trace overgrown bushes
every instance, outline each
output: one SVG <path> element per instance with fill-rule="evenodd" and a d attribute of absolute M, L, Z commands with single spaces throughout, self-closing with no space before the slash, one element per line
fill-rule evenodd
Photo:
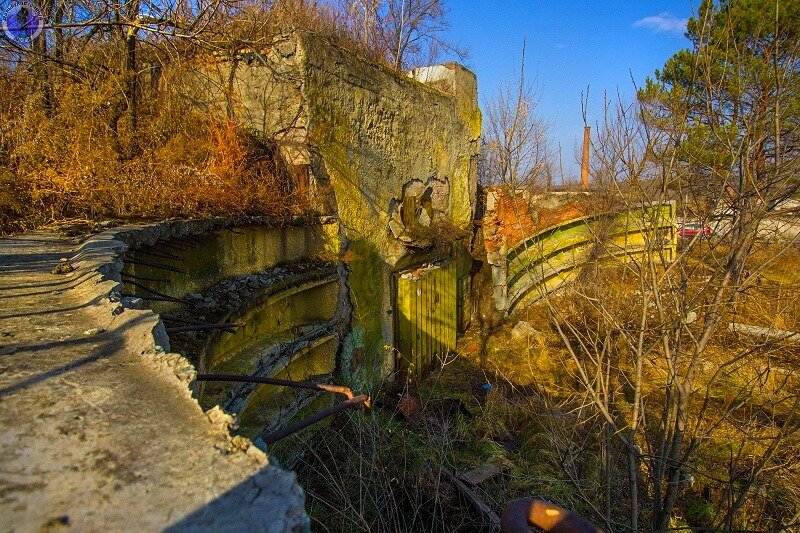
<path fill-rule="evenodd" d="M 269 0 L 258 5 L 241 0 L 222 3 L 211 0 L 200 0 L 191 9 L 181 2 L 145 5 L 138 0 L 127 0 L 118 4 L 66 0 L 55 7 L 52 2 L 42 2 L 41 16 L 50 27 L 29 42 L 0 41 L 0 234 L 18 231 L 63 218 L 204 216 L 209 215 L 298 213 L 314 208 L 296 187 L 267 135 L 244 131 L 222 117 L 207 116 L 195 102 L 182 76 L 185 71 L 244 49 L 264 51 L 278 31 L 291 27 L 319 34 L 337 45 L 391 67 L 405 67 L 412 53 L 422 53 L 424 43 L 445 26 L 430 26 L 431 21 L 445 24 L 440 1 L 410 6 L 421 10 L 419 17 L 402 22 L 395 35 L 388 32 L 393 6 L 384 7 L 374 29 L 362 26 L 356 3 L 339 6 L 299 0 Z M 414 40 L 404 59 L 394 57 L 399 49 L 386 39 L 375 39 L 376 34 Z"/>

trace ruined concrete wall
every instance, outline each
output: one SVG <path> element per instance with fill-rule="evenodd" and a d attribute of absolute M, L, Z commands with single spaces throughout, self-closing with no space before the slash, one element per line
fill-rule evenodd
<path fill-rule="evenodd" d="M 204 413 L 187 386 L 195 377 L 195 367 L 179 353 L 171 353 L 163 322 L 150 310 L 127 307 L 121 280 L 124 254 L 131 248 L 212 231 L 241 224 L 239 220 L 215 218 L 113 228 L 91 237 L 76 249 L 66 243 L 62 235 L 53 234 L 39 242 L 44 251 L 58 245 L 56 257 L 66 256 L 74 270 L 58 279 L 40 266 L 47 256 L 41 248 L 29 248 L 31 272 L 41 273 L 41 283 L 62 289 L 23 303 L 42 311 L 19 317 L 29 329 L 49 335 L 35 342 L 37 369 L 24 361 L 15 365 L 36 377 L 55 368 L 59 377 L 2 398 L 15 423 L 3 427 L 7 451 L 1 456 L 23 490 L 10 491 L 4 502 L 0 497 L 0 515 L 9 528 L 24 531 L 49 530 L 55 516 L 69 516 L 69 525 L 77 530 L 206 531 L 308 531 L 310 522 L 304 511 L 304 495 L 293 473 L 282 470 L 248 440 L 231 435 L 232 419 L 216 408 Z M 57 326 L 30 328 L 30 322 L 51 314 Z M 1 255 L 17 259 L 23 245 L 4 248 Z M 30 352 L 23 349 L 20 355 L 30 360 Z M 39 416 L 18 416 L 40 410 Z M 26 297 L 18 288 L 13 293 Z"/>
<path fill-rule="evenodd" d="M 442 216 L 463 227 L 469 225 L 474 207 L 473 191 L 475 179 L 471 174 L 471 163 L 478 150 L 481 121 L 477 103 L 477 85 L 473 74 L 456 65 L 447 66 L 456 94 L 446 94 L 375 64 L 368 63 L 322 41 L 307 38 L 304 42 L 306 82 L 304 88 L 310 115 L 310 140 L 319 152 L 324 169 L 331 180 L 337 199 L 340 221 L 350 231 L 350 237 L 359 237 L 372 243 L 384 259 L 393 263 L 404 251 L 396 249 L 395 239 L 387 239 L 390 217 L 398 200 L 402 199 L 405 187 L 414 181 L 425 183 L 432 177 L 448 184 Z"/>
<path fill-rule="evenodd" d="M 393 303 L 391 299 L 391 269 L 408 251 L 407 225 L 418 223 L 424 226 L 445 219 L 463 229 L 470 224 L 475 204 L 475 162 L 482 119 L 477 106 L 477 87 L 474 75 L 456 64 L 442 67 L 450 84 L 450 95 L 361 59 L 319 40 L 303 39 L 306 80 L 304 91 L 309 107 L 309 136 L 320 157 L 321 167 L 313 170 L 325 172 L 335 193 L 339 219 L 348 239 L 355 242 L 353 249 L 358 257 L 352 266 L 349 278 L 356 326 L 363 328 L 364 368 L 385 372 L 393 370 L 393 352 L 384 348 L 393 346 Z M 408 197 L 414 213 L 401 213 L 401 207 L 409 205 Z M 429 205 L 420 205 L 427 193 Z"/>
<path fill-rule="evenodd" d="M 477 103 L 477 83 L 474 74 L 454 63 L 420 69 L 407 76 L 367 61 L 316 36 L 293 33 L 279 36 L 268 50 L 244 52 L 231 61 L 222 61 L 203 71 L 199 85 L 215 94 L 208 104 L 274 140 L 288 163 L 302 169 L 306 164 L 314 195 L 339 216 L 344 252 L 348 250 L 348 283 L 354 310 L 355 337 L 344 355 L 358 363 L 360 359 L 374 357 L 381 359 L 363 366 L 380 368 L 383 374 L 392 369 L 393 321 L 391 295 L 392 271 L 401 259 L 413 253 L 414 242 L 408 231 L 412 225 L 431 226 L 442 220 L 464 229 L 469 227 L 476 204 L 476 166 L 482 118 Z"/>
<path fill-rule="evenodd" d="M 502 185 L 483 189 L 486 207 L 481 222 L 482 245 L 491 269 L 492 291 L 496 310 L 503 312 L 507 311 L 509 306 L 507 280 L 508 276 L 506 254 L 525 239 L 543 229 L 562 222 L 588 215 L 592 210 L 592 197 L 586 192 L 550 192 L 535 194 L 528 190 L 512 191 Z"/>

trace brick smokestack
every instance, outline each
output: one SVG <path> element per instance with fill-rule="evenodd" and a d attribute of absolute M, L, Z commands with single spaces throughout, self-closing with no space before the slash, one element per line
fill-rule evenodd
<path fill-rule="evenodd" d="M 590 137 L 590 126 L 585 126 L 584 131 L 584 138 L 582 155 L 581 178 L 581 185 L 583 190 L 587 190 L 589 187 L 589 159 Z"/>

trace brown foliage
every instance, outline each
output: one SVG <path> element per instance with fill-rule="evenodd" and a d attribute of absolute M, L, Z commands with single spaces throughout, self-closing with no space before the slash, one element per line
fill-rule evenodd
<path fill-rule="evenodd" d="M 153 97 L 144 110 L 141 130 L 138 134 L 140 150 L 135 157 L 125 157 L 123 148 L 130 133 L 116 127 L 114 112 L 108 104 L 113 98 L 113 80 L 93 90 L 82 84 L 67 82 L 58 85 L 59 107 L 49 116 L 29 104 L 30 98 L 13 107 L 6 104 L 0 119 L 12 133 L 3 137 L 3 149 L 8 155 L 0 163 L 0 231 L 9 232 L 65 218 L 139 218 L 181 216 L 292 214 L 307 207 L 292 190 L 288 172 L 274 147 L 231 122 L 184 111 L 179 95 L 170 91 Z"/>
<path fill-rule="evenodd" d="M 291 169 L 287 168 L 273 145 L 261 136 L 198 110 L 182 76 L 191 63 L 225 50 L 266 49 L 277 32 L 290 28 L 313 32 L 350 51 L 391 65 L 386 51 L 373 47 L 353 34 L 348 15 L 327 5 L 293 0 L 283 0 L 257 5 L 239 1 L 206 13 L 191 38 L 183 38 L 158 30 L 141 30 L 136 39 L 135 64 L 125 62 L 128 43 L 115 32 L 75 32 L 73 37 L 63 40 L 57 50 L 44 48 L 45 60 L 36 52 L 0 46 L 0 233 L 19 231 L 64 218 L 157 218 L 175 216 L 294 214 L 312 209 L 305 190 L 298 190 Z"/>

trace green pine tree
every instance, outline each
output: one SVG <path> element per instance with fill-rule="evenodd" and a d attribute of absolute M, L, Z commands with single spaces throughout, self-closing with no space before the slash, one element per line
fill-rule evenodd
<path fill-rule="evenodd" d="M 719 205 L 720 200 L 735 206 L 740 201 L 765 192 L 771 207 L 796 189 L 800 107 L 800 3 L 796 0 L 723 0 L 718 6 L 713 0 L 703 0 L 696 16 L 688 21 L 686 36 L 692 41 L 692 48 L 678 51 L 638 93 L 647 121 L 669 134 L 670 142 L 662 146 L 661 156 L 674 150 L 680 163 L 681 179 L 672 182 L 673 186 L 689 187 L 691 193 L 709 200 L 712 205 Z"/>

